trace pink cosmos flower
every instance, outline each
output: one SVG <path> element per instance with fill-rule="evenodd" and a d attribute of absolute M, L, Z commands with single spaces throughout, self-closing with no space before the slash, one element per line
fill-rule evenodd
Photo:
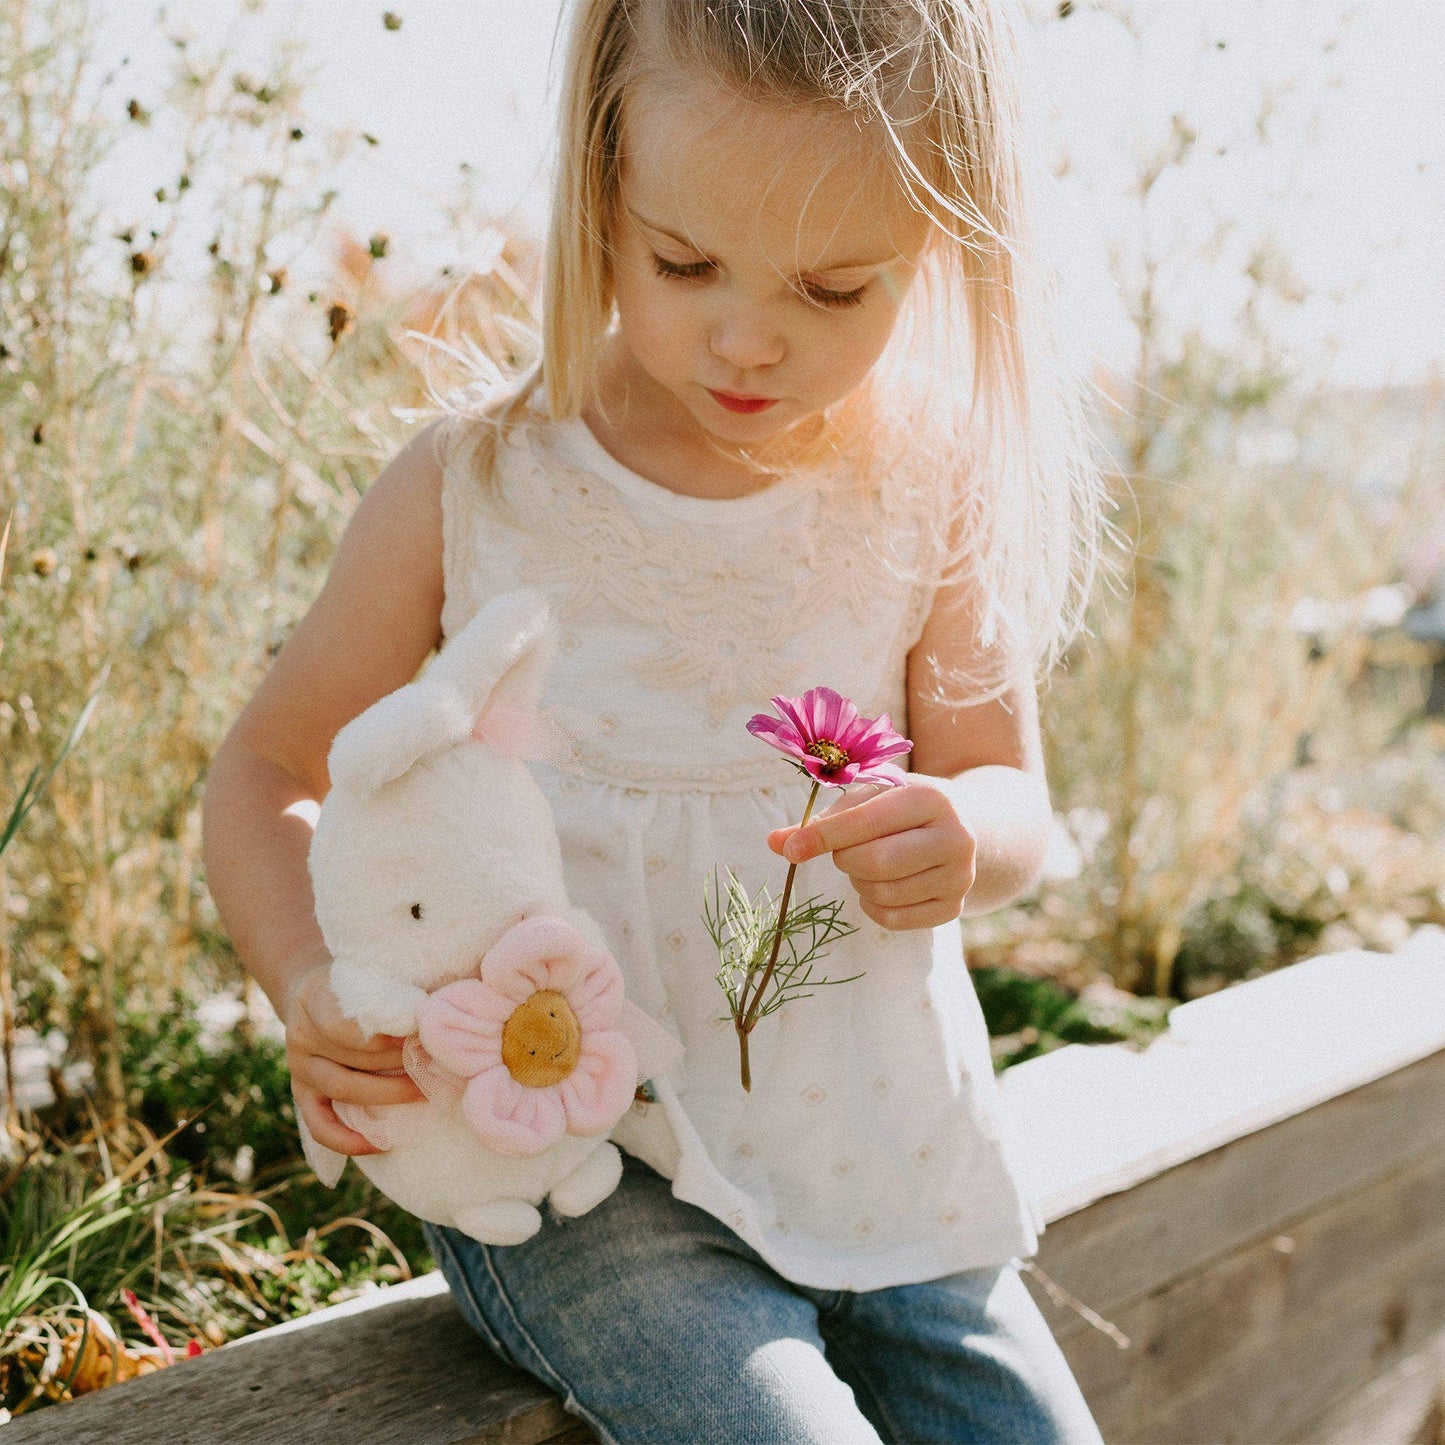
<path fill-rule="evenodd" d="M 854 703 L 829 687 L 813 687 L 797 698 L 773 697 L 771 701 L 782 720 L 757 713 L 746 725 L 749 732 L 796 760 L 796 764 L 818 782 L 841 788 L 858 781 L 901 786 L 907 775 L 888 759 L 910 752 L 913 743 L 893 730 L 888 713 L 873 719 L 860 716 Z"/>
<path fill-rule="evenodd" d="M 531 917 L 509 929 L 483 958 L 479 977 L 456 981 L 430 995 L 418 1013 L 420 1043 L 435 1062 L 465 1082 L 460 1108 L 471 1129 L 490 1149 L 515 1158 L 543 1153 L 564 1135 L 595 1136 L 608 1132 L 632 1102 L 639 1072 L 633 1043 L 617 1028 L 625 989 L 618 965 L 607 951 L 589 946 L 569 924 L 558 918 Z"/>

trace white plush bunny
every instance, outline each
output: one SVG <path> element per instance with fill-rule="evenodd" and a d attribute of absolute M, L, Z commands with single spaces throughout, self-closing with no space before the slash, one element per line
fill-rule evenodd
<path fill-rule="evenodd" d="M 385 1152 L 357 1157 L 358 1167 L 407 1211 L 490 1244 L 517 1244 L 537 1231 L 543 1198 L 562 1214 L 580 1215 L 611 1194 L 621 1174 L 620 1155 L 605 1136 L 630 1105 L 639 1079 L 671 1067 L 682 1051 L 674 1039 L 622 996 L 622 978 L 594 920 L 567 900 L 555 820 L 524 759 L 548 754 L 548 732 L 537 706 L 554 645 L 544 596 L 521 588 L 497 597 L 447 643 L 419 680 L 383 698 L 337 733 L 329 757 L 331 789 L 321 809 L 309 857 L 319 925 L 333 958 L 330 981 L 344 1013 L 368 1032 L 407 1036 L 404 1058 L 426 1101 L 382 1108 L 336 1104 L 337 1115 Z M 345 1157 L 318 1144 L 301 1123 L 306 1158 L 327 1183 L 338 1179 Z"/>

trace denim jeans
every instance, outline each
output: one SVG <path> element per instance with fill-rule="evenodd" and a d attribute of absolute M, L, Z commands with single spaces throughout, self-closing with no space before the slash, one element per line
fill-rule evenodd
<path fill-rule="evenodd" d="M 673 1197 L 668 1180 L 624 1152 L 624 1176 L 614 1195 L 582 1217 L 565 1219 L 545 1209 L 543 1229 L 521 1246 L 484 1246 L 451 1229 L 426 1225 L 428 1241 L 466 1320 L 502 1359 L 538 1377 L 605 1442 L 648 1442 L 657 1445 L 926 1445 L 930 1442 L 994 1442 L 1011 1445 L 1103 1445 L 1095 1422 L 1050 1328 L 1012 1265 L 971 1270 L 937 1280 L 863 1292 L 802 1287 L 782 1278 L 718 1219 Z"/>

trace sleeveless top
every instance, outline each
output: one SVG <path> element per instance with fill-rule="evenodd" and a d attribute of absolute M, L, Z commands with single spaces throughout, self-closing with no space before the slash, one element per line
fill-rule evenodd
<path fill-rule="evenodd" d="M 615 461 L 580 418 L 556 424 L 533 405 L 521 423 L 497 441 L 491 479 L 479 475 L 470 447 L 483 423 L 452 418 L 444 465 L 444 636 L 454 635 L 492 595 L 525 584 L 547 593 L 558 622 L 558 646 L 542 702 L 588 718 L 574 762 L 530 764 L 556 815 L 570 899 L 595 917 L 623 971 L 629 997 L 684 1044 L 683 1062 L 620 1122 L 611 1137 L 672 1181 L 674 1195 L 721 1219 L 786 1279 L 817 1288 L 864 1290 L 919 1281 L 1033 1255 L 1045 1221 L 1020 1184 L 998 1099 L 984 1019 L 963 957 L 960 922 L 902 933 L 882 929 L 862 914 L 854 888 L 826 854 L 799 865 L 793 899 L 837 898 L 857 931 L 832 944 L 818 971 L 839 980 L 759 1021 L 750 1037 L 752 1092 L 740 1087 L 738 1045 L 702 912 L 705 887 L 729 865 L 752 893 L 765 883 L 777 899 L 788 865 L 765 844 L 768 831 L 800 820 L 810 785 L 744 726 L 771 698 L 827 684 L 906 734 L 905 662 L 931 607 L 933 586 L 897 575 L 877 541 L 903 525 L 863 492 L 825 477 L 789 477 L 736 500 L 677 495 Z M 825 788 L 814 812 L 837 799 Z"/>

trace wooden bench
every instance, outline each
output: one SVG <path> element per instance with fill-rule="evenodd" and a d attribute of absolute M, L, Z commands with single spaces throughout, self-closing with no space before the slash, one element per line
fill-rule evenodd
<path fill-rule="evenodd" d="M 1175 1009 L 1172 1029 L 1142 1053 L 1121 1046 L 1069 1047 L 1009 1069 L 1000 1080 L 1005 1109 L 1048 1225 L 1035 1264 L 1127 1341 L 1126 1349 L 1024 1272 L 1082 1385 L 1109 1445 L 1294 1441 L 1320 1445 L 1396 1445 L 1445 1438 L 1445 931 L 1426 929 L 1397 954 L 1348 953 L 1316 959 Z M 543 1442 L 594 1438 L 536 1383 L 498 1363 L 463 1323 L 436 1273 L 264 1332 L 178 1367 L 11 1423 L 0 1440 L 78 1445 L 387 1445 L 391 1442 Z"/>

